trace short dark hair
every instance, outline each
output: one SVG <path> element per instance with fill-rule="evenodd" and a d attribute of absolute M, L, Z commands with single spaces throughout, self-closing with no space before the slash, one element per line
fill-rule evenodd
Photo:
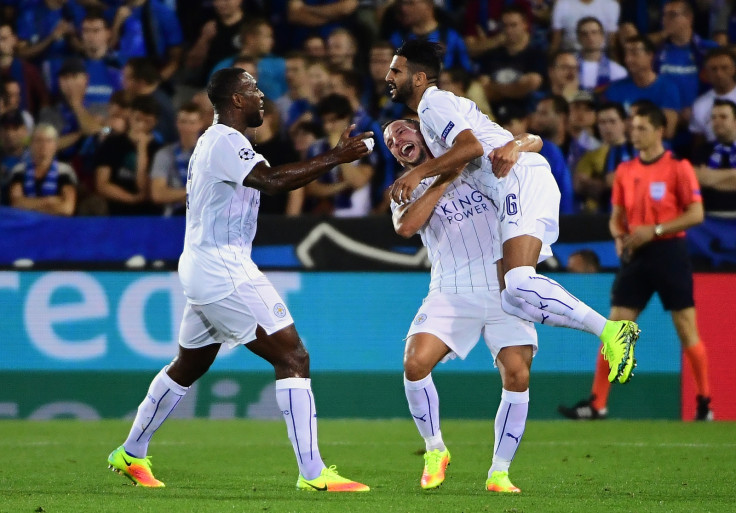
<path fill-rule="evenodd" d="M 190 101 L 184 103 L 178 108 L 177 112 L 180 112 L 202 115 L 201 109 L 197 103 Z"/>
<path fill-rule="evenodd" d="M 326 96 L 319 101 L 316 106 L 316 111 L 319 116 L 323 117 L 327 114 L 334 114 L 340 119 L 351 119 L 354 113 L 349 101 L 348 98 L 342 95 L 333 93 Z"/>
<path fill-rule="evenodd" d="M 637 114 L 640 109 L 645 108 L 657 107 L 657 104 L 650 100 L 646 99 L 639 99 L 631 103 L 629 107 L 629 115 L 633 116 L 635 112 Z"/>
<path fill-rule="evenodd" d="M 707 52 L 704 58 L 703 63 L 705 63 L 711 59 L 723 56 L 727 56 L 736 66 L 736 54 L 727 47 L 717 47 L 712 49 Z"/>
<path fill-rule="evenodd" d="M 124 90 L 119 90 L 114 92 L 113 92 L 109 100 L 109 104 L 118 106 L 122 108 L 126 109 L 130 108 L 130 101 L 127 95 Z"/>
<path fill-rule="evenodd" d="M 584 248 L 576 251 L 570 254 L 570 258 L 571 257 L 576 255 L 581 257 L 584 262 L 596 270 L 600 270 L 600 260 L 596 252 L 588 248 Z"/>
<path fill-rule="evenodd" d="M 271 25 L 267 19 L 260 17 L 246 17 L 242 24 L 240 33 L 241 35 L 241 40 L 244 40 L 246 36 L 252 33 L 257 29 L 263 25 L 267 25 L 270 27 Z"/>
<path fill-rule="evenodd" d="M 335 75 L 339 75 L 347 87 L 354 89 L 354 90 L 359 97 L 362 91 L 362 77 L 360 73 L 354 70 L 350 69 L 332 69 L 329 74 Z"/>
<path fill-rule="evenodd" d="M 583 25 L 587 23 L 596 23 L 602 31 L 605 31 L 601 21 L 597 18 L 593 16 L 585 16 L 578 21 L 576 25 L 576 33 L 578 33 Z"/>
<path fill-rule="evenodd" d="M 646 52 L 653 55 L 656 51 L 656 47 L 648 37 L 644 35 L 639 34 L 630 37 L 626 39 L 625 43 L 642 43 L 644 47 Z"/>
<path fill-rule="evenodd" d="M 396 50 L 395 55 L 406 58 L 408 67 L 411 74 L 422 72 L 426 74 L 428 81 L 433 82 L 437 82 L 442 66 L 442 61 L 444 53 L 443 47 L 438 43 L 417 39 L 413 39 L 403 43 L 401 47 Z"/>
<path fill-rule="evenodd" d="M 683 9 L 685 13 L 692 17 L 694 13 L 692 7 L 688 1 L 684 0 L 669 0 L 663 5 L 669 5 L 667 4 L 675 3 L 682 4 Z"/>
<path fill-rule="evenodd" d="M 149 85 L 151 85 L 159 82 L 161 78 L 158 70 L 153 60 L 147 57 L 134 57 L 127 61 L 126 66 L 130 67 L 133 78 L 144 82 Z"/>
<path fill-rule="evenodd" d="M 160 107 L 156 99 L 151 95 L 141 95 L 136 97 L 132 100 L 130 105 L 131 111 L 137 111 L 147 115 L 150 115 L 158 118 Z"/>
<path fill-rule="evenodd" d="M 638 109 L 636 116 L 646 117 L 655 129 L 662 128 L 666 127 L 667 121 L 666 117 L 663 111 L 658 106 L 654 105 L 645 105 Z"/>
<path fill-rule="evenodd" d="M 230 100 L 233 94 L 237 93 L 242 83 L 242 76 L 245 71 L 244 69 L 235 67 L 223 68 L 215 72 L 211 77 L 206 89 L 208 97 L 215 110 L 218 111 L 226 106 Z"/>
<path fill-rule="evenodd" d="M 540 101 L 552 101 L 553 108 L 556 114 L 562 114 L 569 115 L 569 105 L 566 99 L 560 95 L 552 94 L 542 98 Z"/>
<path fill-rule="evenodd" d="M 548 67 L 551 68 L 555 67 L 558 60 L 560 56 L 566 55 L 570 55 L 577 59 L 575 52 L 571 50 L 559 50 L 552 55 L 548 62 Z"/>
<path fill-rule="evenodd" d="M 726 99 L 715 99 L 713 105 L 713 107 L 717 107 L 724 106 L 730 107 L 735 118 L 736 118 L 736 103 L 730 100 Z"/>
<path fill-rule="evenodd" d="M 411 125 L 418 131 L 420 130 L 420 123 L 418 120 L 409 118 L 399 118 L 401 119 L 391 120 L 387 121 L 382 124 L 381 127 L 382 132 L 385 131 L 388 126 L 393 123 L 399 121 L 405 122 Z"/>
<path fill-rule="evenodd" d="M 596 109 L 596 113 L 598 113 L 609 110 L 615 110 L 621 120 L 626 120 L 627 116 L 626 110 L 622 104 L 618 102 L 605 102 Z"/>
<path fill-rule="evenodd" d="M 517 14 L 521 16 L 527 25 L 529 24 L 528 13 L 523 7 L 517 4 L 510 4 L 503 8 L 500 14 L 499 19 L 506 15 L 511 14 Z"/>
<path fill-rule="evenodd" d="M 101 20 L 106 28 L 110 28 L 108 21 L 105 17 L 102 10 L 96 8 L 92 8 L 87 10 L 82 21 L 83 24 L 86 21 L 96 21 Z"/>
<path fill-rule="evenodd" d="M 456 83 L 460 83 L 463 91 L 467 91 L 472 81 L 472 78 L 468 72 L 463 68 L 457 67 L 453 67 L 453 68 L 442 70 L 447 73 L 451 82 Z"/>

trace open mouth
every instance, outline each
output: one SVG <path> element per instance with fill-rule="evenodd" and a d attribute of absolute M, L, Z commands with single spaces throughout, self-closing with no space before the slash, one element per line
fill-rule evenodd
<path fill-rule="evenodd" d="M 400 149 L 400 153 L 402 157 L 409 157 L 413 151 L 415 147 L 416 146 L 412 143 L 405 143 Z"/>
<path fill-rule="evenodd" d="M 389 83 L 388 86 L 388 90 L 390 94 L 393 94 L 396 89 L 396 88 L 395 84 Z"/>

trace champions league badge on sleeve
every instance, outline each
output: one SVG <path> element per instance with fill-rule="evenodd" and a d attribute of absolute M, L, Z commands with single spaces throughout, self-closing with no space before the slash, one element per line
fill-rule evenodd
<path fill-rule="evenodd" d="M 245 160 L 250 160 L 254 158 L 255 154 L 254 150 L 247 148 L 243 148 L 239 151 L 239 155 L 240 159 Z"/>

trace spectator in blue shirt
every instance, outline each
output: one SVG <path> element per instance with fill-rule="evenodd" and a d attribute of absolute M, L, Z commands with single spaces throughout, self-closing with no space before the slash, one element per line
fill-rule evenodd
<path fill-rule="evenodd" d="M 112 26 L 112 48 L 119 47 L 119 56 L 123 64 L 132 57 L 147 57 L 153 59 L 159 70 L 161 81 L 168 81 L 178 69 L 182 53 L 182 45 L 183 39 L 181 27 L 175 12 L 158 0 L 127 0 L 117 9 Z"/>
<path fill-rule="evenodd" d="M 647 37 L 639 35 L 628 38 L 624 45 L 624 53 L 625 65 L 629 73 L 628 77 L 611 83 L 604 93 L 605 98 L 609 101 L 621 103 L 628 111 L 632 103 L 638 100 L 649 100 L 662 109 L 667 119 L 667 125 L 665 133 L 666 138 L 672 138 L 675 133 L 678 119 L 678 113 L 682 106 L 678 87 L 671 79 L 659 75 L 654 71 L 653 64 L 655 49 L 652 43 Z"/>
<path fill-rule="evenodd" d="M 443 65 L 447 68 L 461 67 L 470 72 L 474 71 L 464 40 L 458 32 L 448 26 L 441 24 L 436 17 L 434 4 L 432 0 L 398 0 L 404 29 L 396 31 L 390 36 L 389 40 L 396 49 L 405 41 L 419 38 L 442 44 L 445 49 L 445 53 Z"/>
<path fill-rule="evenodd" d="M 111 35 L 108 25 L 102 14 L 90 11 L 85 17 L 82 23 L 81 37 L 85 68 L 86 68 L 89 80 L 85 101 L 89 106 L 106 105 L 109 101 L 112 94 L 122 88 L 122 76 L 121 67 L 118 59 L 109 49 L 109 43 Z"/>
<path fill-rule="evenodd" d="M 685 121 L 689 121 L 690 109 L 698 95 L 704 90 L 704 86 L 699 79 L 699 73 L 704 61 L 705 54 L 710 50 L 719 46 L 715 42 L 700 38 L 693 30 L 693 13 L 692 8 L 686 0 L 671 0 L 663 7 L 662 14 L 663 34 L 666 38 L 658 51 L 656 58 L 656 68 L 660 76 L 668 77 L 676 84 L 679 90 L 683 117 Z"/>

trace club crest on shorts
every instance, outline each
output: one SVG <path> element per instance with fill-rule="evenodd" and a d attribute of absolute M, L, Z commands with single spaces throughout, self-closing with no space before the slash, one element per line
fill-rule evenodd
<path fill-rule="evenodd" d="M 274 315 L 279 318 L 284 318 L 287 312 L 286 308 L 285 307 L 282 303 L 278 303 L 274 305 L 273 310 Z"/>
<path fill-rule="evenodd" d="M 427 315 L 423 313 L 421 313 L 415 317 L 414 323 L 415 325 L 419 325 L 426 321 L 427 317 Z"/>
<path fill-rule="evenodd" d="M 247 148 L 244 148 L 240 149 L 239 154 L 240 159 L 245 160 L 250 160 L 254 158 L 255 154 L 254 150 Z"/>

